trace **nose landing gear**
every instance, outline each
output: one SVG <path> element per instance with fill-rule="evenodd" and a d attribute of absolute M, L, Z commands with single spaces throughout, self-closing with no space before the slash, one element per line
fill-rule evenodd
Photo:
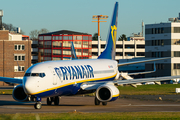
<path fill-rule="evenodd" d="M 37 109 L 41 109 L 42 105 L 42 103 L 40 102 L 38 102 L 34 104 L 34 108 Z"/>
<path fill-rule="evenodd" d="M 36 103 L 34 104 L 34 108 L 37 109 L 41 109 L 42 105 L 41 100 L 41 98 L 37 97 L 36 99 Z"/>

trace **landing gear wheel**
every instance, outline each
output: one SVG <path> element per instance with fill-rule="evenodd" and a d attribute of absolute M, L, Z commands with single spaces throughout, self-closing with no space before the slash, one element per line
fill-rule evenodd
<path fill-rule="evenodd" d="M 107 105 L 107 102 L 102 102 L 102 105 L 105 106 Z"/>
<path fill-rule="evenodd" d="M 95 105 L 100 105 L 100 101 L 95 97 Z"/>
<path fill-rule="evenodd" d="M 42 105 L 40 102 L 38 102 L 34 104 L 34 108 L 37 109 L 41 109 Z"/>
<path fill-rule="evenodd" d="M 52 100 L 51 97 L 48 97 L 47 100 L 47 105 L 51 105 L 52 104 Z"/>
<path fill-rule="evenodd" d="M 59 96 L 56 96 L 54 100 L 54 105 L 59 105 Z"/>

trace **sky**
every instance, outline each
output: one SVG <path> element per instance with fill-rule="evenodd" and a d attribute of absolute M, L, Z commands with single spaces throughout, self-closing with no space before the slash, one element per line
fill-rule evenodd
<path fill-rule="evenodd" d="M 24 31 L 26 35 L 29 35 L 30 31 L 37 30 L 41 30 L 39 29 L 46 28 L 50 32 L 62 30 L 68 30 L 92 34 L 97 33 L 97 23 L 92 20 L 92 15 L 108 15 L 109 17 L 106 22 L 100 22 L 100 35 L 102 40 L 106 40 L 107 35 L 109 30 L 110 23 L 115 2 L 119 2 L 118 18 L 117 37 L 124 34 L 128 37 L 134 33 L 138 33 L 142 31 L 142 26 L 141 28 L 142 20 L 146 24 L 151 24 L 163 22 L 168 22 L 168 18 L 177 17 L 179 16 L 180 8 L 180 0 L 0 0 L 0 8 L 4 13 L 3 19 L 2 19 L 4 23 L 11 24 L 16 27 L 20 27 Z"/>

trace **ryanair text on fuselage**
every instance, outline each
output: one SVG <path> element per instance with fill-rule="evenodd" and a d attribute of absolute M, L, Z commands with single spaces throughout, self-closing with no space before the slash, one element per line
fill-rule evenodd
<path fill-rule="evenodd" d="M 74 66 L 67 66 L 55 67 L 54 69 L 56 73 L 60 80 L 70 80 L 79 79 L 88 78 L 92 78 L 94 77 L 93 70 L 92 66 L 88 65 L 78 65 Z"/>

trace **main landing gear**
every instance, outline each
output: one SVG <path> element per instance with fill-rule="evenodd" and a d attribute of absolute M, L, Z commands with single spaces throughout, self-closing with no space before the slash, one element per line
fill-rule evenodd
<path fill-rule="evenodd" d="M 59 104 L 59 96 L 54 96 L 56 97 L 48 97 L 47 100 L 47 105 L 51 105 L 53 101 L 55 103 L 53 104 L 58 106 Z"/>
<path fill-rule="evenodd" d="M 98 97 L 95 97 L 95 102 L 94 100 L 95 104 L 96 105 L 100 105 L 101 102 L 96 98 Z M 104 106 L 107 105 L 107 102 L 102 102 L 103 107 Z"/>

